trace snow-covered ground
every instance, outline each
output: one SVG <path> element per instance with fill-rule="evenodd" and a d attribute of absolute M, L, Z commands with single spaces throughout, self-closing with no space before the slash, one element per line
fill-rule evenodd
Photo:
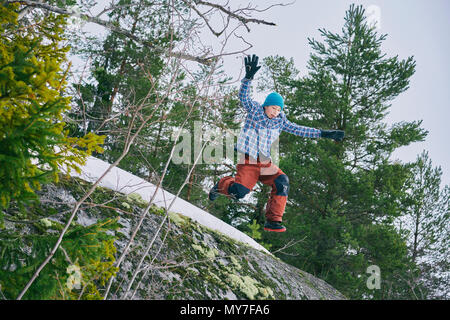
<path fill-rule="evenodd" d="M 207 212 L 178 197 L 170 209 L 170 211 L 178 213 L 188 217 L 201 224 L 211 229 L 216 230 L 234 239 L 245 243 L 259 250 L 269 253 L 266 249 L 249 236 L 233 227 Z M 100 183 L 101 186 L 125 194 L 138 193 L 145 201 L 150 201 L 155 191 L 156 186 L 136 176 L 117 167 L 113 167 Z M 110 164 L 91 156 L 88 159 L 86 165 L 82 167 L 82 173 L 81 175 L 72 170 L 71 176 L 78 177 L 86 181 L 93 182 L 98 180 L 108 168 Z M 153 203 L 157 206 L 167 208 L 176 196 L 160 188 L 157 193 Z"/>

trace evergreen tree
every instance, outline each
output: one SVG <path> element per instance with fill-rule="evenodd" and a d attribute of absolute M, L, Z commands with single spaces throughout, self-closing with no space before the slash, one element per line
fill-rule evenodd
<path fill-rule="evenodd" d="M 37 198 L 34 191 L 40 188 L 41 184 L 53 180 L 57 180 L 60 166 L 64 165 L 68 168 L 78 170 L 78 165 L 83 164 L 87 156 L 93 151 L 101 152 L 99 145 L 103 138 L 91 133 L 77 138 L 69 137 L 62 116 L 69 108 L 70 97 L 64 96 L 67 71 L 62 68 L 68 47 L 61 46 L 65 17 L 52 14 L 33 16 L 35 28 L 18 20 L 18 4 L 1 4 L 0 9 L 0 31 L 2 35 L 0 44 L 0 209 L 8 208 L 10 201 L 14 201 L 21 205 Z M 0 211 L 0 225 L 2 222 L 2 211 Z"/>
<path fill-rule="evenodd" d="M 448 226 L 450 215 L 450 197 L 448 184 L 441 189 L 442 168 L 434 167 L 427 151 L 423 151 L 412 165 L 412 171 L 408 182 L 408 204 L 405 211 L 405 215 L 400 218 L 400 228 L 409 234 L 408 245 L 412 261 L 419 265 L 420 275 L 411 282 L 415 284 L 420 281 L 425 283 L 427 291 L 419 293 L 425 298 L 449 298 L 449 279 L 446 274 L 450 265 L 448 244 L 450 240 L 450 235 Z"/>
<path fill-rule="evenodd" d="M 378 35 L 375 29 L 367 24 L 362 6 L 351 5 L 345 16 L 345 22 L 340 34 L 320 29 L 324 42 L 309 39 L 312 50 L 308 64 L 308 75 L 297 79 L 291 64 L 287 59 L 266 60 L 269 66 L 278 66 L 273 75 L 286 75 L 274 81 L 286 94 L 286 112 L 289 119 L 302 125 L 323 129 L 340 129 L 346 131 L 346 137 L 341 144 L 325 139 L 313 140 L 287 135 L 280 136 L 281 168 L 289 176 L 291 186 L 285 219 L 288 230 L 295 230 L 294 234 L 287 234 L 276 239 L 271 235 L 266 236 L 279 248 L 288 236 L 302 241 L 291 249 L 297 256 L 284 256 L 285 260 L 316 275 L 332 284 L 350 298 L 371 298 L 408 297 L 396 273 L 410 270 L 405 241 L 392 226 L 394 219 L 402 214 L 402 205 L 406 196 L 405 183 L 408 176 L 408 166 L 391 161 L 390 156 L 395 149 L 417 141 L 423 141 L 427 133 L 421 126 L 421 121 L 395 123 L 390 127 L 383 121 L 393 99 L 408 88 L 409 80 L 414 73 L 415 63 L 412 57 L 402 60 L 397 57 L 388 58 L 381 51 L 381 44 L 387 35 Z M 380 290 L 371 291 L 366 285 L 366 268 L 371 265 L 379 265 L 383 279 L 392 286 L 382 286 Z M 291 72 L 278 72 L 283 69 Z"/>

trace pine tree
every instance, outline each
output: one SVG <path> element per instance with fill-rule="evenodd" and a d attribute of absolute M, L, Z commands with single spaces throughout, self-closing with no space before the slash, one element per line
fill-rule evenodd
<path fill-rule="evenodd" d="M 448 184 L 441 189 L 442 168 L 433 166 L 432 161 L 429 157 L 428 152 L 423 151 L 412 164 L 412 170 L 408 185 L 408 204 L 405 211 L 405 215 L 400 218 L 401 224 L 401 230 L 409 234 L 408 240 L 409 250 L 412 261 L 419 265 L 420 274 L 414 282 L 425 282 L 428 292 L 423 294 L 425 298 L 448 298 L 449 294 L 448 288 L 449 280 L 446 274 L 450 264 L 448 244 L 450 240 L 448 225 L 450 216 L 450 197 Z"/>
<path fill-rule="evenodd" d="M 277 78 L 276 83 L 286 94 L 286 114 L 289 119 L 302 125 L 322 129 L 339 129 L 345 131 L 346 137 L 342 143 L 334 142 L 327 139 L 303 139 L 287 134 L 280 135 L 281 168 L 289 176 L 291 183 L 289 202 L 285 216 L 287 228 L 295 231 L 301 241 L 294 248 L 297 257 L 284 257 L 287 261 L 314 274 L 327 281 L 351 298 L 370 297 L 380 299 L 405 297 L 407 294 L 397 274 L 411 269 L 404 240 L 392 226 L 392 222 L 402 214 L 402 205 L 406 196 L 405 185 L 409 172 L 408 166 L 390 160 L 393 150 L 417 141 L 423 141 L 427 133 L 421 126 L 421 121 L 395 123 L 389 127 L 384 121 L 392 100 L 408 88 L 409 80 L 415 71 L 415 60 L 411 57 L 401 61 L 397 56 L 389 58 L 381 52 L 381 44 L 387 35 L 378 35 L 375 28 L 367 25 L 363 7 L 351 5 L 345 16 L 345 22 L 341 33 L 333 33 L 324 29 L 319 29 L 324 41 L 309 39 L 312 50 L 308 64 L 308 75 L 295 79 L 295 72 L 278 72 L 293 68 L 288 60 L 268 61 L 270 65 L 278 65 L 275 74 L 283 74 L 289 78 Z M 366 287 L 366 268 L 371 265 L 378 265 L 383 275 L 383 281 L 392 285 L 373 292 Z M 279 247 L 283 238 L 276 239 L 268 235 Z"/>
<path fill-rule="evenodd" d="M 76 138 L 69 137 L 63 121 L 63 113 L 69 110 L 70 97 L 64 96 L 67 71 L 62 68 L 68 48 L 61 46 L 65 17 L 52 14 L 44 16 L 35 15 L 35 28 L 17 20 L 18 4 L 1 4 L 0 9 L 0 32 L 2 36 L 0 42 L 0 203 L 0 209 L 7 208 L 11 200 L 20 205 L 36 199 L 35 190 L 40 188 L 41 184 L 58 178 L 58 173 L 62 164 L 69 169 L 79 170 L 78 167 L 92 151 L 101 151 L 99 145 L 103 138 L 92 134 Z M 0 225 L 2 220 L 0 214 Z"/>

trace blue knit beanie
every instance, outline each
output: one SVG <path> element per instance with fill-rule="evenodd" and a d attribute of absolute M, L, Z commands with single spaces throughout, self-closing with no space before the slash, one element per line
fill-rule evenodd
<path fill-rule="evenodd" d="M 284 105 L 284 101 L 282 97 L 279 93 L 275 92 L 271 92 L 266 98 L 262 106 L 264 107 L 267 106 L 276 105 L 281 107 L 281 110 L 283 110 Z"/>

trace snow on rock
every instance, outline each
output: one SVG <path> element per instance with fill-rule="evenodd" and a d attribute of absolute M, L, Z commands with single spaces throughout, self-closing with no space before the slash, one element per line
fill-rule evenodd
<path fill-rule="evenodd" d="M 256 249 L 269 253 L 267 249 L 262 246 L 249 236 L 233 227 L 207 212 L 180 198 L 177 198 L 172 194 L 159 187 L 159 189 L 152 204 L 161 207 L 168 208 L 173 200 L 176 199 L 169 210 L 188 217 L 199 223 L 211 229 L 216 230 L 234 239 L 245 243 Z M 100 182 L 100 186 L 125 194 L 138 193 L 147 203 L 151 199 L 156 189 L 156 186 L 132 174 L 117 167 L 113 167 L 108 173 Z M 69 174 L 92 183 L 98 180 L 110 166 L 110 164 L 91 156 L 89 157 L 85 166 L 81 168 L 83 174 L 79 174 L 73 171 Z"/>

